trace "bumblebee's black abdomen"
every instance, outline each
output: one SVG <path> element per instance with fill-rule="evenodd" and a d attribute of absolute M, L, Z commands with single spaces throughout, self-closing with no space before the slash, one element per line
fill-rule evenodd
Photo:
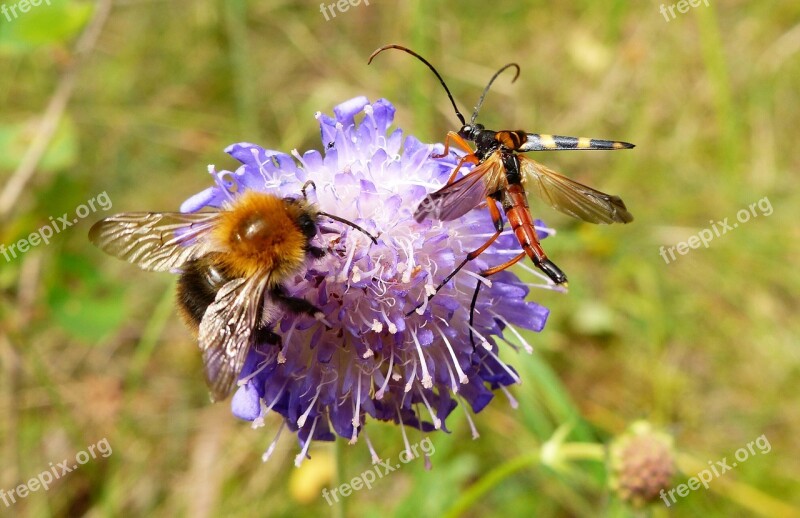
<path fill-rule="evenodd" d="M 189 325 L 197 331 L 207 309 L 215 300 L 218 291 L 227 283 L 233 279 L 215 260 L 214 254 L 191 261 L 184 266 L 184 272 L 180 275 L 177 286 L 177 302 L 182 315 Z M 280 337 L 272 331 L 271 327 L 259 326 L 253 330 L 253 343 L 267 345 L 280 345 Z"/>
<path fill-rule="evenodd" d="M 198 328 L 208 306 L 214 302 L 217 292 L 231 279 L 210 260 L 205 258 L 188 262 L 184 267 L 184 272 L 180 275 L 177 286 L 177 302 L 188 323 L 194 327 Z"/>

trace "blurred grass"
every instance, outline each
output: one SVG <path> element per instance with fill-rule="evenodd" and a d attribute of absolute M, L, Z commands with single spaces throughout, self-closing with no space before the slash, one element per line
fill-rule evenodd
<path fill-rule="evenodd" d="M 276 150 L 319 148 L 315 114 L 355 95 L 389 98 L 398 108 L 396 124 L 426 141 L 439 140 L 458 123 L 435 78 L 407 55 L 385 55 L 368 67 L 365 59 L 375 47 L 392 42 L 409 44 L 438 66 L 464 112 L 469 112 L 490 74 L 508 61 L 519 61 L 523 72 L 516 84 L 498 80 L 478 120 L 490 127 L 615 138 L 638 144 L 632 152 L 592 155 L 562 153 L 540 157 L 547 165 L 604 190 L 623 196 L 637 221 L 615 228 L 582 225 L 545 209 L 536 214 L 560 231 L 545 247 L 570 277 L 570 294 L 533 293 L 553 311 L 545 332 L 527 338 L 537 350 L 532 356 L 503 349 L 503 356 L 520 371 L 524 384 L 511 390 L 520 407 L 513 412 L 503 396 L 475 419 L 482 437 L 473 442 L 461 408 L 447 421 L 452 434 L 434 434 L 433 471 L 414 461 L 372 489 L 347 498 L 348 516 L 424 516 L 444 514 L 464 493 L 488 484 L 484 476 L 495 469 L 507 474 L 471 504 L 467 515 L 550 516 L 633 515 L 606 490 L 603 465 L 589 462 L 563 472 L 535 462 L 540 448 L 563 425 L 573 426 L 569 442 L 606 442 L 636 419 L 645 418 L 673 433 L 677 448 L 704 467 L 765 434 L 772 447 L 672 506 L 674 515 L 790 515 L 775 501 L 800 506 L 798 349 L 798 185 L 800 120 L 800 5 L 710 2 L 666 22 L 654 3 L 498 3 L 490 8 L 478 0 L 360 5 L 326 22 L 317 6 L 287 2 L 131 1 L 117 2 L 94 49 L 82 68 L 58 137 L 0 230 L 0 242 L 8 245 L 105 190 L 113 201 L 112 211 L 174 209 L 183 199 L 209 185 L 205 164 L 233 165 L 221 150 L 231 142 L 254 141 Z M 314 444 L 312 461 L 295 470 L 296 441 L 286 433 L 268 464 L 258 462 L 278 423 L 255 431 L 231 417 L 226 404 L 208 405 L 195 346 L 171 308 L 173 279 L 141 272 L 103 256 L 87 244 L 86 231 L 99 212 L 0 268 L 0 410 L 6 417 L 0 425 L 0 487 L 6 490 L 106 436 L 115 451 L 109 458 L 93 461 L 4 511 L 20 515 L 223 515 L 317 516 L 331 512 L 318 492 L 334 483 L 308 474 L 333 462 L 332 446 Z M 5 186 L 68 62 L 72 45 L 91 14 L 85 2 L 53 1 L 9 22 L 0 16 L 0 182 Z M 767 196 L 775 212 L 753 220 L 666 265 L 658 253 Z M 370 422 L 366 432 L 384 458 L 398 455 L 402 438 L 394 427 Z M 361 443 L 345 450 L 345 473 L 354 477 L 369 468 L 369 453 Z M 310 500 L 295 488 L 311 486 Z"/>

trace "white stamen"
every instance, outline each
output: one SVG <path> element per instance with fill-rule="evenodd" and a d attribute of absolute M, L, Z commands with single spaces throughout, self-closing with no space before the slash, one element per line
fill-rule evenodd
<path fill-rule="evenodd" d="M 383 328 L 383 324 L 376 319 L 373 319 L 373 321 L 371 325 L 371 330 L 374 332 L 378 333 L 382 332 Z"/>
<path fill-rule="evenodd" d="M 491 350 L 491 343 L 485 338 L 471 325 L 467 324 L 467 327 L 472 330 L 472 331 L 480 340 L 483 347 L 488 350 Z"/>
<path fill-rule="evenodd" d="M 465 273 L 477 279 L 478 280 L 488 288 L 492 288 L 492 282 L 487 278 L 469 270 L 461 270 Z"/>
<path fill-rule="evenodd" d="M 411 451 L 410 444 L 407 436 L 402 418 L 402 415 L 399 407 L 396 406 L 397 413 L 401 428 L 401 432 L 405 446 L 405 450 L 410 459 L 412 454 Z"/>
<path fill-rule="evenodd" d="M 369 438 L 366 430 L 363 430 L 364 437 L 371 455 L 372 464 L 374 465 L 380 463 L 380 459 Z"/>
<path fill-rule="evenodd" d="M 522 384 L 521 380 L 516 373 L 515 373 L 502 361 L 499 358 L 492 350 L 488 350 L 489 355 L 491 355 L 501 367 L 502 369 L 506 371 L 516 384 Z M 490 367 L 486 366 L 487 370 L 492 374 L 494 374 Z"/>
<path fill-rule="evenodd" d="M 348 253 L 346 261 L 339 274 L 336 279 L 336 282 L 345 283 L 347 282 L 348 276 L 355 253 L 357 247 L 351 247 Z"/>
<path fill-rule="evenodd" d="M 505 324 L 506 328 L 510 329 L 517 338 L 521 343 L 525 351 L 529 354 L 533 354 L 533 348 L 518 331 L 515 327 L 510 324 L 505 318 L 495 312 L 491 311 L 490 313 L 496 318 Z"/>
<path fill-rule="evenodd" d="M 383 308 L 381 308 L 381 313 L 384 318 L 384 319 L 387 324 L 389 333 L 392 334 L 396 334 L 398 330 L 396 325 L 391 321 Z"/>
<path fill-rule="evenodd" d="M 508 399 L 510 405 L 512 409 L 517 409 L 518 407 L 518 402 L 513 396 L 507 389 L 505 386 L 500 386 L 501 389 Z"/>
<path fill-rule="evenodd" d="M 259 399 L 260 415 L 254 419 L 251 423 L 251 429 L 257 429 L 265 426 L 265 422 L 264 417 L 268 411 L 266 404 L 263 399 Z"/>
<path fill-rule="evenodd" d="M 454 351 L 447 337 L 439 327 L 436 323 L 434 326 L 437 330 L 441 336 L 445 343 L 453 361 L 454 366 L 459 376 L 460 383 L 465 384 L 469 383 L 469 379 L 466 375 L 461 368 Z"/>
<path fill-rule="evenodd" d="M 459 396 L 457 396 L 464 410 L 464 414 L 469 424 L 471 431 L 473 441 L 477 439 L 481 436 L 480 435 L 470 414 L 470 409 L 469 405 L 465 402 L 463 398 Z"/>
<path fill-rule="evenodd" d="M 451 383 L 451 384 L 450 388 L 453 393 L 458 393 L 458 385 L 456 382 L 454 374 L 449 362 L 448 363 L 445 358 L 444 364 L 447 368 Z"/>
<path fill-rule="evenodd" d="M 427 409 L 432 419 L 434 426 L 437 430 L 441 428 L 441 421 L 434 413 L 422 389 L 418 387 L 418 390 L 422 398 L 423 402 Z"/>
<path fill-rule="evenodd" d="M 319 416 L 316 416 L 314 420 L 306 442 L 305 443 L 302 450 L 295 458 L 295 466 L 300 467 L 304 459 L 306 458 L 307 452 L 313 439 L 314 432 Z"/>
<path fill-rule="evenodd" d="M 433 384 L 432 378 L 429 372 L 422 348 L 417 336 L 416 330 L 412 330 L 411 334 L 415 344 L 420 359 L 421 367 L 423 375 L 422 380 L 422 385 L 426 388 L 432 388 Z"/>
<path fill-rule="evenodd" d="M 375 394 L 375 398 L 378 400 L 382 399 L 389 382 L 392 376 L 392 374 L 394 355 L 392 351 L 389 356 L 389 366 L 385 378 L 383 385 L 380 388 Z"/>
<path fill-rule="evenodd" d="M 261 411 L 260 415 L 252 422 L 252 428 L 255 429 L 264 426 L 264 420 L 265 418 L 282 395 L 288 382 L 288 378 L 284 383 L 271 403 L 267 406 L 263 399 L 259 399 Z"/>
<path fill-rule="evenodd" d="M 320 394 L 323 385 L 321 383 L 317 388 L 315 395 L 309 405 L 305 412 L 298 418 L 297 423 L 298 427 L 302 428 L 306 422 L 307 418 L 314 406 Z"/>
<path fill-rule="evenodd" d="M 555 283 L 551 280 L 546 275 L 541 272 L 530 267 L 523 262 L 519 262 L 518 265 L 530 273 L 543 280 L 546 284 L 555 286 Z"/>
<path fill-rule="evenodd" d="M 404 388 L 404 392 L 407 393 L 411 390 L 413 383 L 416 378 L 416 374 L 417 362 L 415 358 L 413 361 L 413 369 L 411 375 L 408 380 L 407 383 Z"/>
<path fill-rule="evenodd" d="M 362 374 L 360 370 L 356 369 L 358 373 L 357 388 L 355 407 L 354 414 L 351 422 L 354 428 L 354 440 L 356 435 L 356 430 L 360 423 L 360 412 L 361 394 L 361 390 Z"/>
<path fill-rule="evenodd" d="M 267 449 L 262 455 L 262 462 L 267 462 L 273 453 L 275 449 L 280 436 L 285 426 L 286 422 L 282 421 L 278 431 L 276 435 L 271 443 Z"/>
<path fill-rule="evenodd" d="M 549 235 L 547 236 L 553 236 L 557 234 L 556 230 L 552 228 L 534 225 L 534 229 L 539 232 L 543 232 L 547 234 Z"/>

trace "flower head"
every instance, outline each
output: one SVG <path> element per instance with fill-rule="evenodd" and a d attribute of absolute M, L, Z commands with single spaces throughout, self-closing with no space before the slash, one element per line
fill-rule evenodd
<path fill-rule="evenodd" d="M 414 221 L 414 210 L 429 192 L 443 185 L 456 163 L 454 156 L 433 160 L 430 154 L 442 151 L 442 145 L 426 145 L 397 129 L 389 130 L 396 109 L 387 101 L 358 97 L 334 107 L 334 117 L 317 113 L 324 150 L 288 154 L 245 143 L 235 144 L 225 150 L 242 164 L 235 172 L 210 170 L 218 184 L 186 200 L 181 209 L 189 213 L 205 206 L 222 207 L 228 199 L 249 189 L 298 197 L 305 181 L 312 180 L 316 186 L 307 196 L 324 211 L 353 222 L 379 238 L 376 245 L 363 232 L 325 218 L 314 243 L 328 252 L 284 286 L 291 295 L 308 300 L 324 312 L 324 322 L 303 315 L 285 314 L 275 327 L 282 345 L 257 344 L 251 351 L 240 376 L 239 387 L 232 400 L 232 413 L 259 426 L 270 411 L 280 414 L 291 431 L 297 431 L 302 448 L 296 463 L 303 461 L 312 440 L 334 440 L 336 434 L 355 442 L 369 417 L 427 431 L 445 428 L 445 420 L 461 399 L 477 414 L 488 404 L 497 388 L 507 393 L 505 387 L 519 380 L 516 372 L 499 358 L 498 343 L 508 329 L 523 348 L 531 349 L 514 327 L 541 331 L 549 310 L 525 299 L 530 288 L 507 270 L 484 281 L 474 272 L 504 262 L 520 248 L 512 233 L 506 233 L 417 311 L 413 311 L 471 250 L 478 248 L 494 231 L 486 210 L 475 210 L 452 222 Z M 469 309 L 476 282 L 485 282 L 477 301 L 472 328 L 478 347 L 470 341 Z"/>
<path fill-rule="evenodd" d="M 630 429 L 612 443 L 609 453 L 611 470 L 610 485 L 617 493 L 621 499 L 637 507 L 656 501 L 664 490 L 668 489 L 676 471 L 675 461 L 671 436 L 657 431 L 648 423 L 641 420 L 631 425 Z"/>

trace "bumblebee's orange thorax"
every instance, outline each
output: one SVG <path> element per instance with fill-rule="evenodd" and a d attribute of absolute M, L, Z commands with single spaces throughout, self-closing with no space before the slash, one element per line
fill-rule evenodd
<path fill-rule="evenodd" d="M 276 282 L 280 282 L 286 276 L 299 269 L 304 262 L 309 239 L 304 234 L 298 226 L 298 220 L 305 214 L 315 219 L 315 214 L 304 200 L 287 200 L 274 195 L 250 191 L 235 200 L 228 210 L 221 212 L 220 220 L 214 231 L 215 241 L 229 253 L 224 254 L 224 259 L 232 277 L 244 277 L 267 271 Z"/>

